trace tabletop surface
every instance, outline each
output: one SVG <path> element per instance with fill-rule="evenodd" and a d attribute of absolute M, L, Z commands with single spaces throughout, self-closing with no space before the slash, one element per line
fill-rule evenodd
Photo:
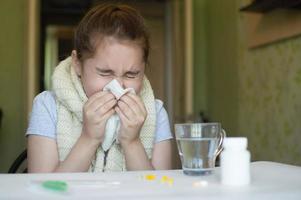
<path fill-rule="evenodd" d="M 0 199 L 100 199 L 186 199 L 278 199 L 301 199 L 301 167 L 271 162 L 260 161 L 251 163 L 251 184 L 247 186 L 241 186 L 235 187 L 225 186 L 220 183 L 220 169 L 216 168 L 213 174 L 204 176 L 188 176 L 183 174 L 182 170 L 150 171 L 117 172 L 95 173 L 70 173 L 38 174 L 0 174 Z M 41 187 L 42 183 L 47 180 L 56 180 L 65 181 L 69 187 L 66 192 L 57 192 Z"/>

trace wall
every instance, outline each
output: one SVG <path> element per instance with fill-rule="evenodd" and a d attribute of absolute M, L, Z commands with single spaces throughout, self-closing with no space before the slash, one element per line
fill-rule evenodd
<path fill-rule="evenodd" d="M 204 114 L 208 114 L 207 105 L 207 75 L 206 77 L 207 71 L 207 14 L 207 1 L 203 0 L 199 1 L 195 0 L 193 2 L 193 40 L 194 54 L 193 58 L 194 68 L 194 88 L 193 93 L 198 95 L 195 95 L 193 100 L 194 104 L 194 110 L 196 114 L 203 112 Z"/>
<path fill-rule="evenodd" d="M 221 122 L 229 136 L 246 136 L 249 140 L 249 146 L 252 156 L 252 160 L 266 160 L 301 165 L 301 146 L 299 142 L 301 138 L 301 122 L 300 124 L 301 114 L 301 36 L 292 38 L 251 50 L 247 48 L 246 15 L 238 11 L 240 6 L 248 4 L 249 0 L 212 0 L 202 1 L 205 8 L 200 7 L 199 0 L 195 0 L 195 5 L 199 6 L 201 10 L 205 10 L 205 26 L 200 23 L 201 14 L 194 14 L 195 29 L 205 29 L 205 33 L 202 37 L 202 42 L 198 41 L 200 35 L 195 35 L 195 56 L 203 57 L 206 61 L 195 60 L 195 77 L 202 77 L 194 83 L 196 88 L 201 84 L 205 74 L 207 79 L 205 83 L 208 92 L 204 92 L 200 89 L 195 90 L 196 99 L 207 97 L 205 107 L 211 120 Z M 195 101 L 195 109 L 199 109 L 199 102 Z"/>
<path fill-rule="evenodd" d="M 208 58 L 208 88 L 208 104 L 209 116 L 211 120 L 221 122 L 228 135 L 233 135 L 237 134 L 238 97 L 237 88 L 238 83 L 237 58 L 237 33 L 235 1 L 231 0 L 224 1 L 220 0 L 212 0 L 208 2 Z"/>
<path fill-rule="evenodd" d="M 22 99 L 24 99 L 23 87 L 25 80 L 23 80 L 24 72 L 23 70 L 24 66 L 24 51 L 25 3 L 27 1 L 11 0 L 2 0 L 0 3 L 0 17 L 1 21 L 0 42 L 0 106 L 4 113 L 2 124 L 0 131 L 0 172 L 7 172 L 10 165 L 16 157 L 24 148 L 25 139 L 24 134 L 25 122 L 24 107 Z"/>
<path fill-rule="evenodd" d="M 224 1 L 218 0 L 212 0 L 208 1 L 202 0 L 195 0 L 194 3 L 194 57 L 195 57 L 194 64 L 195 68 L 194 70 L 195 78 L 194 91 L 195 95 L 194 102 L 194 108 L 195 112 L 199 112 L 199 110 L 204 110 L 210 121 L 221 122 L 224 129 L 227 131 L 228 135 L 234 135 L 237 133 L 238 105 L 238 99 L 237 86 L 238 82 L 237 67 L 237 57 L 236 53 L 237 45 L 237 29 L 235 9 L 235 1 L 231 0 Z"/>
<path fill-rule="evenodd" d="M 251 50 L 247 48 L 246 29 L 246 14 L 240 14 L 238 23 L 239 33 L 239 55 L 238 59 L 239 73 L 239 82 L 238 86 L 239 98 L 239 133 L 248 136 L 253 159 L 258 160 L 268 160 L 301 165 L 301 147 L 300 143 L 301 139 L 301 123 L 299 122 L 301 118 L 301 52 L 301 36 L 292 38 Z M 240 0 L 237 5 L 245 5 L 249 2 Z"/>

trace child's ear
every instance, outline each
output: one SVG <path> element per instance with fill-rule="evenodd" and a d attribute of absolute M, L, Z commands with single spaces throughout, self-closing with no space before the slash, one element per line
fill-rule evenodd
<path fill-rule="evenodd" d="M 79 60 L 77 56 L 77 54 L 76 50 L 73 50 L 71 55 L 72 59 L 72 66 L 73 66 L 76 73 L 78 77 L 80 77 L 82 72 L 81 62 Z"/>

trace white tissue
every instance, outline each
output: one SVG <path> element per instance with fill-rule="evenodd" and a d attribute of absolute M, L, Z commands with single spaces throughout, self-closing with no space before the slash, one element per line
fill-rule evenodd
<path fill-rule="evenodd" d="M 103 90 L 106 91 L 110 91 L 116 98 L 118 100 L 125 94 L 129 92 L 135 94 L 135 90 L 133 88 L 129 88 L 123 89 L 122 87 L 116 79 L 114 79 L 110 82 L 105 86 L 104 86 Z"/>
<path fill-rule="evenodd" d="M 105 130 L 105 137 L 103 142 L 102 145 L 103 150 L 106 151 L 108 150 L 116 139 L 120 128 L 120 119 L 118 115 L 116 113 L 107 120 L 107 122 Z M 123 89 L 122 87 L 116 79 L 114 79 L 106 85 L 103 89 L 105 91 L 110 91 L 116 98 L 118 100 L 125 94 L 129 92 L 135 94 L 135 90 L 132 88 Z"/>

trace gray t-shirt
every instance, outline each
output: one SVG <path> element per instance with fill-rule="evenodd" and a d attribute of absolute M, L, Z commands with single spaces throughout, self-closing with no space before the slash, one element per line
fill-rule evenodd
<path fill-rule="evenodd" d="M 48 91 L 44 91 L 35 97 L 33 104 L 32 111 L 30 117 L 29 125 L 27 130 L 26 135 L 36 135 L 48 137 L 56 140 L 56 128 L 57 120 L 56 103 L 55 98 L 53 92 Z M 157 99 L 155 100 L 156 114 L 156 124 L 155 139 L 155 143 L 166 140 L 172 138 L 172 134 L 170 128 L 168 116 L 166 111 L 163 106 L 163 102 Z"/>

